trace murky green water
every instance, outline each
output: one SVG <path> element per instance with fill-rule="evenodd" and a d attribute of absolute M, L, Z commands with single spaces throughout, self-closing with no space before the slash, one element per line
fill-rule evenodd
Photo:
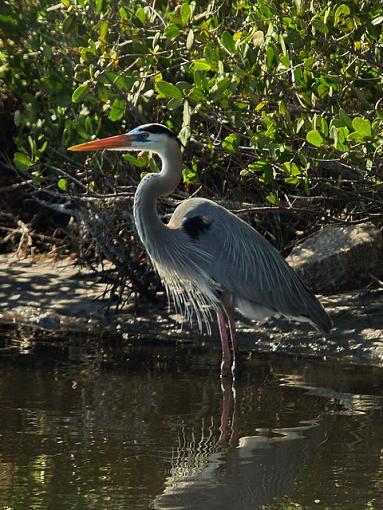
<path fill-rule="evenodd" d="M 0 509 L 158 509 L 255 510 L 263 508 L 289 508 L 286 502 L 291 501 L 306 509 L 353 509 L 383 508 L 383 370 L 321 362 L 255 358 L 245 361 L 242 379 L 233 390 L 229 384 L 222 389 L 219 379 L 219 352 L 203 348 L 132 345 L 123 340 L 101 341 L 79 339 L 54 341 L 47 337 L 41 341 L 20 338 L 2 343 L 0 367 Z M 16 343 L 16 357 L 7 351 Z"/>

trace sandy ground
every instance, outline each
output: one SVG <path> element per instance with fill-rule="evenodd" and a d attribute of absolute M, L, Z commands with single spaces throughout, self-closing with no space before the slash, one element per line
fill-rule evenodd
<path fill-rule="evenodd" d="M 140 315 L 125 310 L 117 314 L 107 313 L 108 299 L 104 294 L 107 284 L 100 282 L 100 277 L 90 271 L 76 267 L 70 259 L 58 262 L 47 260 L 18 259 L 9 255 L 0 255 L 0 322 L 22 324 L 46 330 L 65 333 L 80 332 L 89 334 L 112 333 L 123 333 L 127 335 L 163 339 L 219 343 L 215 326 L 211 336 L 201 336 L 195 327 L 185 323 L 181 329 L 174 316 L 168 314 L 166 308 L 140 310 Z M 325 296 L 320 299 L 334 320 L 335 327 L 325 338 L 306 326 L 294 324 L 284 321 L 268 321 L 262 324 L 238 322 L 240 349 L 246 351 L 285 353 L 311 357 L 328 357 L 348 361 L 362 362 L 383 366 L 383 288 L 368 292 L 364 290 Z"/>

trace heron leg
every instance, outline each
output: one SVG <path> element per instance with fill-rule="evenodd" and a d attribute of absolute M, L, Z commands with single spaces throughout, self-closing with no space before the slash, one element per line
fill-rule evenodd
<path fill-rule="evenodd" d="M 218 444 L 228 446 L 226 445 L 236 446 L 238 433 L 237 428 L 236 390 L 233 381 L 226 378 L 221 380 L 222 400 L 222 407 L 220 429 L 220 435 L 218 440 Z"/>
<path fill-rule="evenodd" d="M 218 444 L 227 444 L 230 432 L 230 418 L 233 406 L 233 392 L 232 383 L 233 382 L 226 378 L 222 380 L 221 384 L 222 398 L 222 407 L 220 429 L 220 434 Z"/>
<path fill-rule="evenodd" d="M 238 340 L 235 327 L 235 322 L 232 314 L 228 314 L 228 322 L 231 341 L 232 347 L 233 356 L 233 360 L 231 369 L 232 371 L 233 379 L 237 379 L 239 375 L 240 366 L 239 359 L 239 353 Z"/>
<path fill-rule="evenodd" d="M 229 337 L 226 324 L 226 316 L 222 310 L 217 310 L 217 316 L 218 324 L 220 335 L 222 350 L 221 376 L 221 378 L 226 377 L 230 375 L 231 367 L 231 356 L 229 342 Z"/>

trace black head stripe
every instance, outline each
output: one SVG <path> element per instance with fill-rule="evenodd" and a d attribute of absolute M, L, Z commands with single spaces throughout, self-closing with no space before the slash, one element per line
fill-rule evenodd
<path fill-rule="evenodd" d="M 137 129 L 154 134 L 164 134 L 176 140 L 182 145 L 182 144 L 178 138 L 170 129 L 165 126 L 161 124 L 152 123 L 154 124 L 148 124 L 143 126 Z"/>

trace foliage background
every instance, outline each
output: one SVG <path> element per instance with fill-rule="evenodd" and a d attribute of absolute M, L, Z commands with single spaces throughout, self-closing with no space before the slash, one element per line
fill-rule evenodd
<path fill-rule="evenodd" d="M 360 222 L 370 218 L 379 225 L 382 217 L 382 131 L 383 9 L 380 0 L 362 1 L 274 1 L 256 0 L 217 1 L 65 0 L 56 4 L 46 0 L 7 0 L 0 5 L 0 71 L 2 128 L 0 132 L 3 167 L 0 176 L 0 227 L 5 234 L 0 246 L 4 250 L 17 247 L 80 252 L 90 263 L 105 256 L 119 266 L 143 294 L 153 280 L 130 224 L 130 206 L 135 186 L 142 172 L 156 171 L 156 161 L 146 154 L 117 156 L 111 153 L 84 157 L 67 153 L 66 147 L 94 138 L 123 132 L 142 122 L 161 121 L 177 132 L 186 146 L 182 185 L 171 199 L 164 200 L 161 210 L 166 216 L 178 201 L 195 192 L 218 200 L 261 230 L 285 255 L 294 243 L 329 221 Z"/>

